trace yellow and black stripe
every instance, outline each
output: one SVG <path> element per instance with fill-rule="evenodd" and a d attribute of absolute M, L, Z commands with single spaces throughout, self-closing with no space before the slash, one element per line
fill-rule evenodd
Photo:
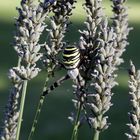
<path fill-rule="evenodd" d="M 74 45 L 70 46 L 67 46 L 66 49 L 65 47 L 62 55 L 63 57 L 63 63 L 66 69 L 68 69 L 68 70 L 77 68 L 78 64 L 79 66 L 80 60 L 80 53 L 78 48 Z"/>

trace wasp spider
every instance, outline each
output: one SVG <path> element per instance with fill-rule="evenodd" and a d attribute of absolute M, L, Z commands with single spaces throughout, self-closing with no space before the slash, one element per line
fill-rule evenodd
<path fill-rule="evenodd" d="M 43 93 L 44 96 L 49 93 L 57 87 L 66 80 L 70 78 L 74 80 L 76 80 L 76 79 L 79 75 L 79 69 L 78 69 L 80 62 L 80 52 L 79 48 L 78 48 L 74 45 L 70 46 L 68 46 L 64 48 L 62 55 L 62 62 L 65 68 L 66 70 L 67 68 L 67 75 L 66 75 L 62 77 L 58 80 L 45 91 Z"/>

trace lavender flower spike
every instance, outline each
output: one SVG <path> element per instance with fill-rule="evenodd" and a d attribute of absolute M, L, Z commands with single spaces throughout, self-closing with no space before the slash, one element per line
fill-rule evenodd
<path fill-rule="evenodd" d="M 131 123 L 127 124 L 128 125 L 130 129 L 130 133 L 128 134 L 127 132 L 126 135 L 127 135 L 129 140 L 140 140 L 140 70 L 136 70 L 136 69 L 133 63 L 132 62 L 131 60 L 130 62 L 129 76 L 130 78 L 129 82 L 129 86 L 130 92 L 129 93 L 131 98 L 130 102 L 131 101 L 132 110 L 131 111 L 128 115 L 129 115 L 130 122 Z"/>

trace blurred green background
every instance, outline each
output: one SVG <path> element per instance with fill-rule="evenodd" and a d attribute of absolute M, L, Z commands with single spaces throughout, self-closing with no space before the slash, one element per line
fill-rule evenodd
<path fill-rule="evenodd" d="M 129 36 L 129 40 L 130 44 L 127 48 L 127 50 L 123 56 L 125 63 L 122 65 L 120 67 L 118 80 L 119 84 L 114 90 L 114 95 L 112 101 L 114 105 L 113 106 L 108 113 L 109 117 L 109 122 L 111 122 L 111 125 L 108 130 L 102 133 L 101 138 L 103 140 L 125 140 L 128 138 L 123 134 L 128 131 L 126 124 L 128 121 L 128 117 L 127 113 L 130 108 L 128 100 L 129 99 L 128 92 L 128 87 L 127 85 L 128 81 L 127 70 L 129 66 L 129 60 L 132 59 L 137 67 L 140 68 L 140 62 L 139 64 L 140 54 L 140 21 L 140 0 L 128 0 L 129 14 L 130 22 L 130 26 L 134 28 L 131 32 Z M 72 129 L 71 124 L 67 118 L 74 109 L 71 99 L 73 98 L 72 92 L 72 88 L 69 86 L 71 81 L 67 81 L 64 85 L 58 88 L 54 93 L 50 95 L 45 102 L 40 118 L 39 123 L 35 135 L 34 140 L 69 140 L 71 135 Z M 9 68 L 16 66 L 17 60 L 17 56 L 14 50 L 10 44 L 13 40 L 13 36 L 15 28 L 14 25 L 14 19 L 17 15 L 16 6 L 19 6 L 19 0 L 13 0 L 11 1 L 7 0 L 1 1 L 0 4 L 0 59 L 0 125 L 1 127 L 3 116 L 4 108 L 7 102 L 9 91 L 11 86 L 10 82 L 7 77 L 7 73 Z M 40 92 L 42 88 L 44 81 L 45 73 L 41 73 L 39 76 L 30 82 L 26 99 L 23 125 L 21 133 L 21 140 L 27 139 L 34 115 L 35 113 L 36 105 L 38 101 Z M 78 1 L 74 14 L 71 19 L 73 22 L 68 33 L 66 38 L 71 42 L 77 41 L 79 37 L 78 29 L 82 29 L 84 27 L 83 22 L 85 19 L 85 13 L 82 8 L 82 1 Z M 81 127 L 79 138 L 79 140 L 90 140 L 92 135 L 92 129 L 91 131 L 87 125 Z M 112 4 L 109 0 L 102 0 L 104 1 L 103 5 L 106 13 L 110 18 L 112 15 L 110 6 Z M 60 77 L 59 72 L 56 77 Z"/>

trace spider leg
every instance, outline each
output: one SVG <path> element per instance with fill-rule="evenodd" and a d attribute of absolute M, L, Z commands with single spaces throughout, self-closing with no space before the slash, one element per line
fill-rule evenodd
<path fill-rule="evenodd" d="M 42 96 L 46 96 L 48 94 L 52 91 L 59 86 L 66 80 L 70 78 L 68 75 L 66 75 L 62 77 L 51 85 L 47 90 L 43 91 L 43 92 Z"/>

